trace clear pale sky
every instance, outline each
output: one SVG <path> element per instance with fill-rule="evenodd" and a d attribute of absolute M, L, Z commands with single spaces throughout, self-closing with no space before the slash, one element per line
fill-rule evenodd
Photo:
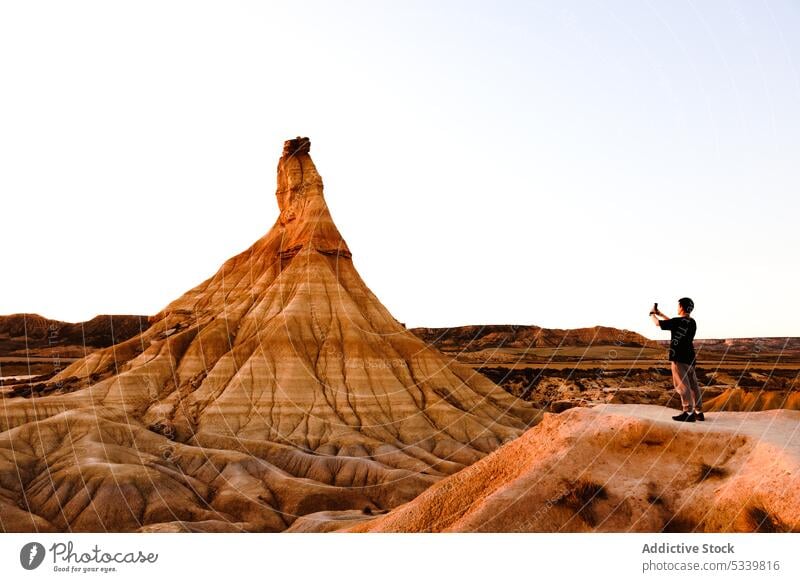
<path fill-rule="evenodd" d="M 695 299 L 698 338 L 799 335 L 798 215 L 800 187 L 800 5 L 796 2 L 500 2 L 496 1 L 160 2 L 0 2 L 0 175 L 2 274 L 0 313 L 33 312 L 75 322 L 102 313 L 154 313 L 264 234 L 276 220 L 275 169 L 284 139 L 309 135 L 331 212 L 365 281 L 395 316 L 410 327 L 495 323 L 535 324 L 550 327 L 615 326 L 663 339 L 646 315 L 654 300 L 671 316 L 681 295 Z"/>

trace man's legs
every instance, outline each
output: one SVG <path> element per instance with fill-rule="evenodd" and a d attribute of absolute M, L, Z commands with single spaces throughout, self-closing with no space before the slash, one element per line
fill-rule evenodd
<path fill-rule="evenodd" d="M 689 365 L 681 362 L 671 361 L 671 367 L 674 386 L 681 399 L 682 409 L 686 412 L 691 413 L 695 406 L 694 394 L 689 385 Z"/>
<path fill-rule="evenodd" d="M 702 396 L 698 381 L 696 374 L 696 366 L 692 365 L 688 375 L 689 385 L 694 398 L 694 411 L 698 413 L 702 412 Z"/>

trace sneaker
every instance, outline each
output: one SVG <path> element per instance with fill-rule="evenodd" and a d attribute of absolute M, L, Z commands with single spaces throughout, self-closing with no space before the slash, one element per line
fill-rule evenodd
<path fill-rule="evenodd" d="M 693 414 L 695 418 L 696 421 L 703 421 L 705 420 L 703 412 L 694 412 Z"/>
<path fill-rule="evenodd" d="M 676 421 L 683 422 L 695 422 L 696 419 L 694 414 L 684 411 L 679 415 L 671 417 Z"/>

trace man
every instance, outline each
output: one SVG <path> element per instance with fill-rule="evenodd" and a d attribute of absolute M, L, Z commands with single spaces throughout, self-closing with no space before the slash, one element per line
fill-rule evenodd
<path fill-rule="evenodd" d="M 680 415 L 671 417 L 676 421 L 685 422 L 705 421 L 702 409 L 702 398 L 696 375 L 696 361 L 693 341 L 696 331 L 696 322 L 690 315 L 694 308 L 694 303 L 690 298 L 685 297 L 678 300 L 678 317 L 669 318 L 657 309 L 650 312 L 650 316 L 654 323 L 662 329 L 671 331 L 671 338 L 669 356 L 674 386 L 680 396 L 683 411 Z M 658 317 L 664 318 L 659 321 Z"/>

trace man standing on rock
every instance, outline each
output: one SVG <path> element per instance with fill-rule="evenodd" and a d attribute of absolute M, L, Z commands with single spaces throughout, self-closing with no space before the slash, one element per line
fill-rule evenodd
<path fill-rule="evenodd" d="M 649 313 L 653 322 L 662 329 L 671 331 L 671 338 L 669 356 L 674 386 L 680 396 L 683 411 L 680 415 L 671 417 L 676 421 L 687 422 L 704 421 L 704 415 L 701 409 L 702 405 L 702 398 L 696 374 L 696 361 L 693 341 L 696 331 L 696 322 L 690 315 L 694 308 L 692 299 L 685 297 L 678 300 L 678 317 L 670 318 L 655 308 Z"/>

